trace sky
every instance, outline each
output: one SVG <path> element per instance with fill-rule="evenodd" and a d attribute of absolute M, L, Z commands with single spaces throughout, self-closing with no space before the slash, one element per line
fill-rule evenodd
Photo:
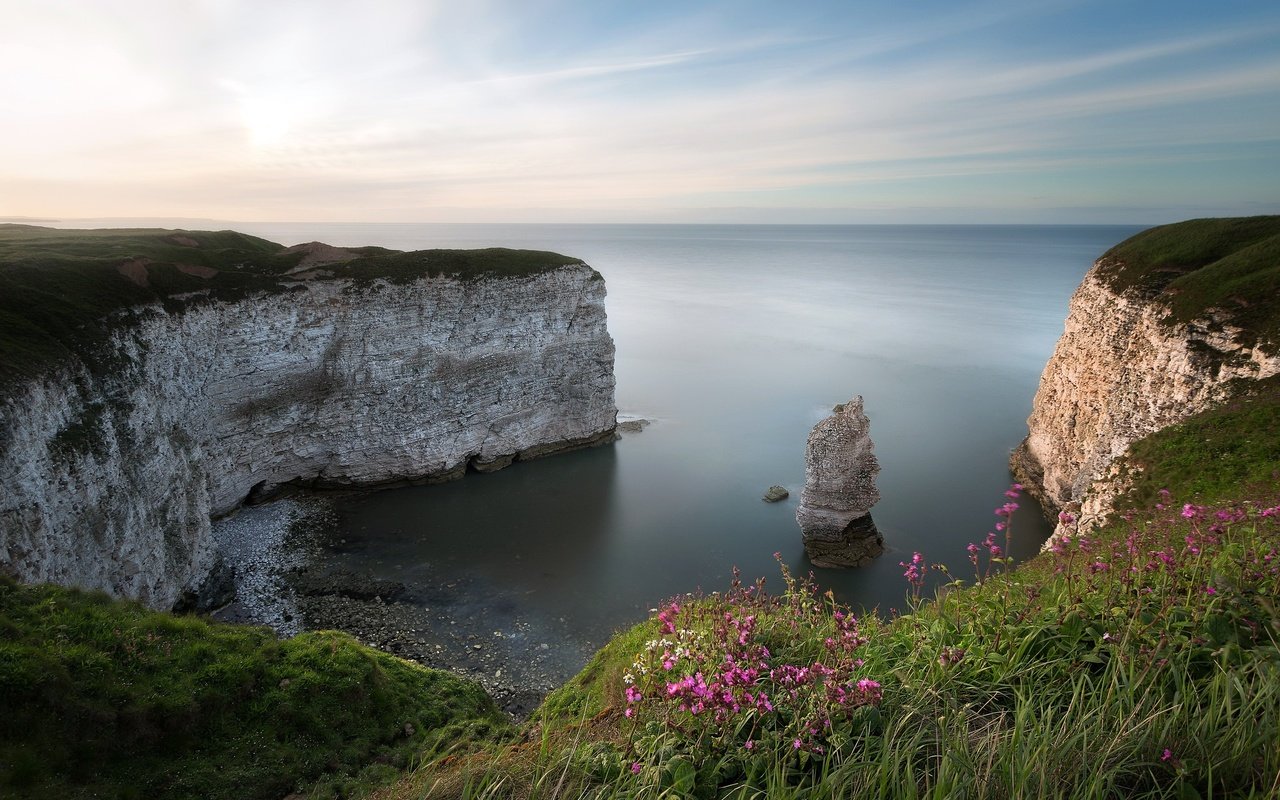
<path fill-rule="evenodd" d="M 1280 2 L 1261 0 L 888 2 L 592 0 L 0 0 L 0 216 L 33 218 L 144 217 L 330 222 L 1162 223 L 1190 217 L 1280 213 Z"/>

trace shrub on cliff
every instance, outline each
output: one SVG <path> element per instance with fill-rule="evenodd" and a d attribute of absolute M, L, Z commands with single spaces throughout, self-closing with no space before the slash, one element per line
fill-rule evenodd
<path fill-rule="evenodd" d="M 343 633 L 315 631 L 281 642 L 266 628 L 225 625 L 154 612 L 100 595 L 49 586 L 21 586 L 3 579 L 0 590 L 0 796 L 32 798 L 121 797 L 174 798 L 278 798 L 327 772 L 337 785 L 369 763 L 390 770 L 449 745 L 506 729 L 507 722 L 480 687 L 444 672 L 426 669 L 362 646 Z"/>

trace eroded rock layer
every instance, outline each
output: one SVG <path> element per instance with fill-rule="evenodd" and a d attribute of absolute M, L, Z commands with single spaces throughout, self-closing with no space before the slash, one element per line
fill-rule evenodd
<path fill-rule="evenodd" d="M 218 559 L 210 535 L 210 517 L 229 513 L 247 499 L 268 496 L 279 486 L 339 487 L 439 481 L 461 476 L 469 465 L 488 471 L 518 460 L 612 440 L 615 426 L 613 343 L 606 329 L 603 280 L 585 264 L 570 264 L 536 274 L 463 280 L 441 275 L 405 282 L 308 279 L 285 292 L 252 294 L 234 301 L 205 303 L 168 311 L 160 304 L 129 310 L 134 321 L 115 330 L 108 343 L 111 369 L 66 363 L 8 393 L 0 408 L 0 565 L 21 579 L 91 587 L 166 608 L 198 589 Z"/>
<path fill-rule="evenodd" d="M 816 567 L 848 567 L 868 564 L 883 551 L 883 540 L 870 515 L 871 508 L 880 498 L 875 479 L 880 469 L 869 433 L 869 420 L 864 412 L 862 396 L 857 396 L 847 403 L 835 407 L 833 414 L 818 423 L 808 437 L 805 457 L 806 479 L 796 517 L 801 528 L 806 554 Z"/>

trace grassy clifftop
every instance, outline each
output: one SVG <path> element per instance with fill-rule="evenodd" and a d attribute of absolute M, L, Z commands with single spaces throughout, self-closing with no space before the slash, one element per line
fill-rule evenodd
<path fill-rule="evenodd" d="M 1170 321 L 1183 322 L 1211 318 L 1243 328 L 1246 346 L 1260 341 L 1273 349 L 1280 349 L 1280 286 L 1280 215 L 1242 218 L 1200 219 L 1156 227 L 1139 233 L 1108 251 L 1100 260 L 1101 277 L 1115 290 L 1154 299 L 1168 307 Z"/>
<path fill-rule="evenodd" d="M 307 281 L 341 278 L 364 282 L 378 280 L 401 284 L 426 276 L 449 275 L 463 280 L 531 275 L 582 262 L 556 253 L 505 249 L 396 251 L 376 247 L 334 248 L 316 243 L 287 248 L 279 244 L 237 232 L 142 229 L 68 230 L 0 223 L 0 385 L 35 376 L 55 362 L 74 356 L 86 357 L 117 326 L 128 323 L 130 310 L 157 302 L 174 311 L 192 303 L 233 300 L 255 293 L 278 293 L 301 289 Z"/>
<path fill-rule="evenodd" d="M 327 774 L 330 787 L 339 787 L 363 769 L 391 771 L 475 737 L 500 736 L 509 724 L 479 686 L 447 673 L 420 667 L 360 645 L 344 633 L 314 632 L 281 642 L 266 628 L 213 624 L 200 619 L 146 611 L 136 604 L 52 586 L 25 587 L 0 579 L 0 796 L 31 798 L 279 798 Z"/>

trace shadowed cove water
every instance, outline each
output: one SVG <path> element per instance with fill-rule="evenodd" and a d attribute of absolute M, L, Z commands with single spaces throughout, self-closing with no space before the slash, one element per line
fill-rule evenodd
<path fill-rule="evenodd" d="M 478 591 L 498 592 L 587 652 L 673 594 L 725 589 L 736 564 L 748 581 L 762 575 L 779 588 L 775 551 L 798 574 L 809 572 L 794 515 L 803 481 L 803 454 L 808 430 L 836 404 L 863 394 L 879 461 L 881 501 L 872 512 L 890 548 L 874 565 L 853 571 L 816 570 L 817 582 L 854 606 L 900 607 L 906 587 L 899 564 L 917 550 L 966 576 L 966 544 L 984 538 L 1010 481 L 1006 458 L 1022 436 L 1040 372 L 1061 330 L 1069 297 L 1094 258 L 1138 228 L 1057 226 L 268 225 L 239 228 L 287 244 L 318 239 L 337 245 L 374 244 L 397 248 L 505 246 L 553 250 L 584 259 L 606 276 L 609 326 L 616 343 L 617 402 L 622 414 L 653 419 L 655 424 L 608 447 L 550 458 L 444 485 L 383 491 L 343 501 L 339 509 L 346 542 L 327 556 L 337 565 L 407 583 L 429 598 L 441 576 L 456 576 Z M 1014 518 L 1011 549 L 1016 559 L 1034 554 L 1049 530 L 1033 503 L 1027 498 Z M 766 505 L 760 496 L 773 483 L 789 488 L 790 500 Z"/>

